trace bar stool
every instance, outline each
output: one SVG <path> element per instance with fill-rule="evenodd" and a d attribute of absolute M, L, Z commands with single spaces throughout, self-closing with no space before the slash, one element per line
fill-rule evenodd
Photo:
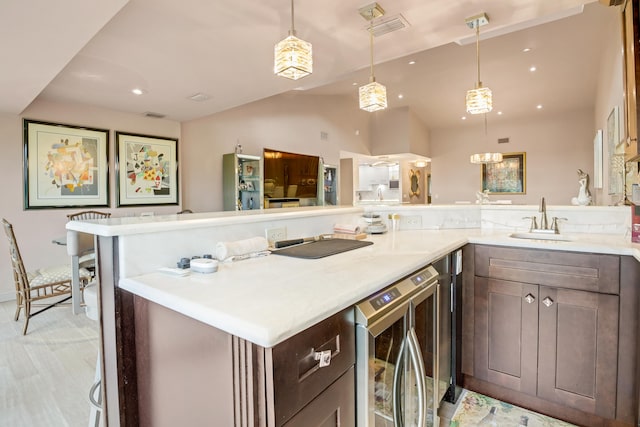
<path fill-rule="evenodd" d="M 102 425 L 102 398 L 101 375 L 101 356 L 99 350 L 98 353 L 94 378 L 94 382 L 89 391 L 90 415 L 88 426 L 91 427 L 98 427 Z M 97 321 L 99 320 L 99 310 L 97 290 L 97 285 L 96 282 L 86 287 L 84 291 L 85 311 L 88 318 Z"/>

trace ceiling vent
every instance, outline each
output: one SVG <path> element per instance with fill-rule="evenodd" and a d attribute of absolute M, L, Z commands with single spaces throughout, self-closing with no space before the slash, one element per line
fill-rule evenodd
<path fill-rule="evenodd" d="M 167 116 L 164 114 L 152 112 L 146 112 L 145 111 L 144 116 L 152 118 L 164 118 Z"/>
<path fill-rule="evenodd" d="M 373 29 L 372 29 L 374 37 L 378 37 L 383 35 L 409 27 L 409 22 L 400 14 L 395 15 L 387 17 L 377 21 L 373 23 Z"/>
<path fill-rule="evenodd" d="M 207 100 L 210 99 L 210 96 L 206 94 L 202 93 L 197 93 L 193 95 L 188 97 L 190 100 L 198 102 L 202 102 Z"/>

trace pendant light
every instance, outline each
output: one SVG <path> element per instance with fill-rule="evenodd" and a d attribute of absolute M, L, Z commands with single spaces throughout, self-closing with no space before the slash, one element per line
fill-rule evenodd
<path fill-rule="evenodd" d="M 479 49 L 480 27 L 486 25 L 489 21 L 488 16 L 484 13 L 470 18 L 467 18 L 466 23 L 468 27 L 476 30 L 476 37 L 477 81 L 476 86 L 474 89 L 467 91 L 466 98 L 466 108 L 468 113 L 473 114 L 480 114 L 490 112 L 492 109 L 492 91 L 487 87 L 483 87 L 480 78 L 480 58 Z"/>
<path fill-rule="evenodd" d="M 371 112 L 387 109 L 387 104 L 386 87 L 380 83 L 376 82 L 373 70 L 373 19 L 380 16 L 384 15 L 384 11 L 376 2 L 364 8 L 360 9 L 360 14 L 370 22 L 369 34 L 370 42 L 370 57 L 371 61 L 370 70 L 370 82 L 363 86 L 359 87 L 359 108 L 366 111 Z"/>
<path fill-rule="evenodd" d="M 300 39 L 295 36 L 294 17 L 294 2 L 291 0 L 291 28 L 287 37 L 275 45 L 274 66 L 274 72 L 276 75 L 291 79 L 296 80 L 311 74 L 313 70 L 312 49 L 312 44 Z"/>
<path fill-rule="evenodd" d="M 492 164 L 499 163 L 503 161 L 503 157 L 502 153 L 497 153 L 487 152 L 485 153 L 477 153 L 470 156 L 470 162 L 473 164 Z M 485 142 L 488 138 L 487 133 L 487 116 L 485 112 L 484 117 L 484 124 Z"/>

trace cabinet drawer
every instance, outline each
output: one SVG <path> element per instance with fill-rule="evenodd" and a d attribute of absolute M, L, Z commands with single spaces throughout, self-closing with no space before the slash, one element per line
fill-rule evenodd
<path fill-rule="evenodd" d="M 355 425 L 355 388 L 354 368 L 352 367 L 328 388 L 317 397 L 308 405 L 288 421 L 283 427 L 330 427 L 351 426 Z"/>
<path fill-rule="evenodd" d="M 516 248 L 478 245 L 475 252 L 475 274 L 478 276 L 565 288 L 612 294 L 619 294 L 620 261 L 618 256 L 612 255 Z"/>
<path fill-rule="evenodd" d="M 267 354 L 271 361 L 273 369 L 274 408 L 276 420 L 276 425 L 280 425 L 317 396 L 351 367 L 355 362 L 355 328 L 353 320 L 353 308 L 349 308 L 303 331 L 271 349 Z M 316 352 L 331 351 L 331 358 L 328 366 L 320 367 L 320 362 L 315 359 Z"/>

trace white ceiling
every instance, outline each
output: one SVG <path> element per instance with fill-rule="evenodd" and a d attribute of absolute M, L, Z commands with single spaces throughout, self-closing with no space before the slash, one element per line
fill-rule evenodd
<path fill-rule="evenodd" d="M 107 2 L 100 0 L 29 0 L 3 2 L 0 7 L 1 49 L 4 64 L 0 77 L 0 111 L 19 114 L 36 98 L 87 104 L 133 113 L 155 112 L 179 121 L 195 119 L 270 96 L 294 90 L 319 94 L 347 94 L 356 97 L 357 86 L 369 81 L 369 40 L 366 23 L 357 10 L 371 2 L 360 0 L 297 0 L 295 4 L 295 26 L 299 37 L 313 44 L 314 74 L 295 82 L 273 75 L 273 45 L 287 35 L 291 23 L 289 0 L 111 0 Z M 467 27 L 464 19 L 485 11 L 491 22 L 481 29 L 481 70 L 483 83 L 493 89 L 495 108 L 514 118 L 541 102 L 547 108 L 570 108 L 558 102 L 592 105 L 599 57 L 601 15 L 615 17 L 614 7 L 607 8 L 591 0 L 380 0 L 387 17 L 402 13 L 410 27 L 375 38 L 376 79 L 387 86 L 390 108 L 409 104 L 429 126 L 446 126 L 456 122 L 464 112 L 464 94 L 476 81 L 474 31 Z M 495 38 L 497 32 L 509 32 L 578 11 L 589 2 L 582 14 Z M 200 92 L 211 97 L 200 103 L 187 98 Z M 137 97 L 129 92 L 136 86 L 147 92 Z M 534 75 L 527 70 L 531 64 L 539 68 Z M 453 42 L 463 39 L 472 43 L 461 46 Z M 534 49 L 526 55 L 520 51 L 526 46 Z M 408 58 L 416 60 L 416 65 L 408 66 Z"/>

